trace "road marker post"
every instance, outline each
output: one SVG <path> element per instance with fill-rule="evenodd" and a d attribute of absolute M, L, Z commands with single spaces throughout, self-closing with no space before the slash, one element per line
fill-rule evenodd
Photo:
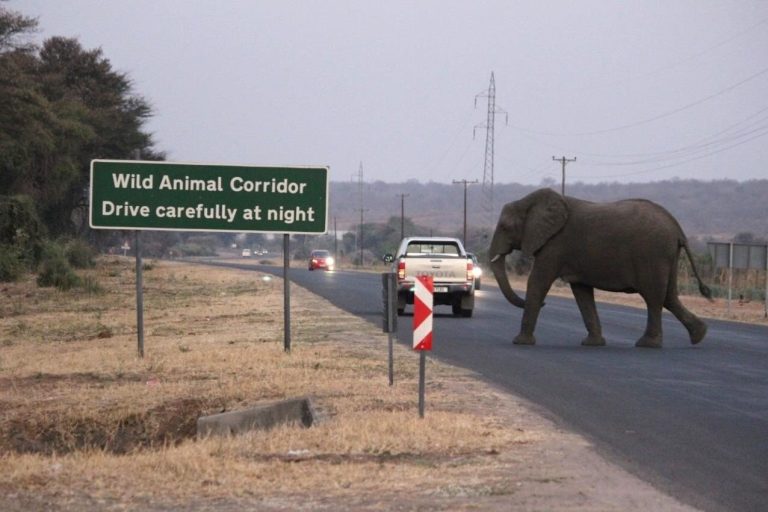
<path fill-rule="evenodd" d="M 388 333 L 388 374 L 390 387 L 394 384 L 394 372 L 393 353 L 394 337 L 397 331 L 397 317 L 396 313 L 397 301 L 397 285 L 396 274 L 392 272 L 381 273 L 382 279 L 383 324 L 382 325 L 383 332 Z"/>
<path fill-rule="evenodd" d="M 433 312 L 433 304 L 434 284 L 432 276 L 418 276 L 415 281 L 414 286 L 413 344 L 413 349 L 420 352 L 419 379 L 419 417 L 424 419 L 425 405 L 425 379 L 426 351 L 432 350 Z"/>

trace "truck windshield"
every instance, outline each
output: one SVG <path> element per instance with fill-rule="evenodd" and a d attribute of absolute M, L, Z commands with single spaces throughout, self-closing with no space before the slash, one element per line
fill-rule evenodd
<path fill-rule="evenodd" d="M 458 257 L 459 255 L 459 250 L 457 245 L 452 243 L 424 243 L 415 242 L 407 244 L 406 255 L 410 256 L 429 255 L 449 256 Z"/>

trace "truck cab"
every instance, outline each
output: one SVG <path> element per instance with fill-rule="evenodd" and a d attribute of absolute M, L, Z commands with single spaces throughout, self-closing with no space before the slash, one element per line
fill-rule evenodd
<path fill-rule="evenodd" d="M 429 275 L 433 277 L 434 287 L 434 305 L 451 305 L 454 316 L 471 317 L 474 309 L 474 279 L 472 259 L 468 256 L 460 240 L 448 237 L 410 237 L 402 240 L 394 259 L 393 270 L 397 275 L 398 289 L 398 314 L 403 315 L 407 305 L 413 304 L 414 296 L 413 292 L 414 282 L 417 276 Z"/>

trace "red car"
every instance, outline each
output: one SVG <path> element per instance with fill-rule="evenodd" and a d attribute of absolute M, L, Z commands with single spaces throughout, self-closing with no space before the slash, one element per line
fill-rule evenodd
<path fill-rule="evenodd" d="M 329 251 L 323 250 L 316 250 L 311 253 L 309 261 L 308 269 L 311 271 L 317 269 L 322 269 L 330 271 L 334 270 L 334 258 L 330 255 Z"/>

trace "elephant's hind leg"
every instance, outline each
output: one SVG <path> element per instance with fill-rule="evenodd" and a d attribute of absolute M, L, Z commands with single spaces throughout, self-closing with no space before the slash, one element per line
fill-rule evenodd
<path fill-rule="evenodd" d="M 636 343 L 635 347 L 660 348 L 663 340 L 662 325 L 662 309 L 668 294 L 672 264 L 664 265 L 660 263 L 659 265 L 643 267 L 644 272 L 639 272 L 638 290 L 646 303 L 647 309 L 647 323 L 645 332 Z"/>
<path fill-rule="evenodd" d="M 594 299 L 594 287 L 576 283 L 572 283 L 571 288 L 582 316 L 586 328 L 588 333 L 587 337 L 582 340 L 582 345 L 587 346 L 604 346 L 606 342 L 602 335 L 602 331 L 600 321 L 598 316 Z"/>
<path fill-rule="evenodd" d="M 635 344 L 636 347 L 653 348 L 661 348 L 662 344 L 662 311 L 663 299 L 652 296 L 643 295 L 647 308 L 647 322 L 646 329 L 643 335 Z"/>
<path fill-rule="evenodd" d="M 689 333 L 691 343 L 696 344 L 703 340 L 707 332 L 707 325 L 700 319 L 686 308 L 680 301 L 674 288 L 668 295 L 664 305 L 685 327 Z"/>

